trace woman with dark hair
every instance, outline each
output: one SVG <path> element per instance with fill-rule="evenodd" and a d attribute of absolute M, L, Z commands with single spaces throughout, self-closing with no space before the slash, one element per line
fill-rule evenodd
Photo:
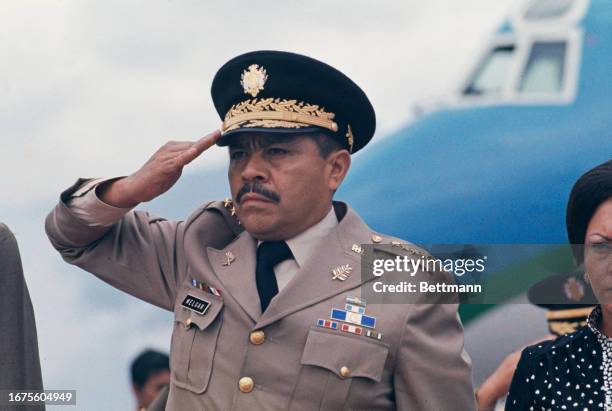
<path fill-rule="evenodd" d="M 586 280 L 590 283 L 596 298 L 599 303 L 589 316 L 587 324 L 574 333 L 565 335 L 555 340 L 528 347 L 523 351 L 512 382 L 505 410 L 601 410 L 612 411 L 612 159 L 585 173 L 574 185 L 568 202 L 566 220 L 568 234 L 577 265 L 584 264 Z"/>

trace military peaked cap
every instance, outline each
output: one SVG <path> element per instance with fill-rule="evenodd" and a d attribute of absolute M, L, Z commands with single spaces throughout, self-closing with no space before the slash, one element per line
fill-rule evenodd
<path fill-rule="evenodd" d="M 222 146 L 227 145 L 232 136 L 242 132 L 295 133 L 324 132 L 352 153 L 356 152 L 369 142 L 375 131 L 375 112 L 365 93 L 348 77 L 333 67 L 307 56 L 282 51 L 255 51 L 235 57 L 222 66 L 214 77 L 211 92 L 215 107 L 223 122 L 221 127 L 222 135 L 217 144 Z"/>

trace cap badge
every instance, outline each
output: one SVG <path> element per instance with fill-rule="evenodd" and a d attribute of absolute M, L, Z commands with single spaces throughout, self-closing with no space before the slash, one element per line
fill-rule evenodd
<path fill-rule="evenodd" d="M 583 297 L 585 293 L 584 287 L 581 282 L 574 277 L 569 277 L 564 285 L 564 290 L 566 297 L 570 300 L 575 302 L 580 301 Z"/>
<path fill-rule="evenodd" d="M 262 67 L 260 67 L 256 64 L 251 64 L 246 71 L 245 69 L 241 76 L 241 84 L 246 94 L 250 94 L 252 97 L 256 97 L 259 92 L 263 89 L 268 77 L 266 70 Z"/>

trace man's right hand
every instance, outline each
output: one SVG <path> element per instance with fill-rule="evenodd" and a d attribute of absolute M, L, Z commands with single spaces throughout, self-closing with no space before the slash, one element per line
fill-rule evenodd
<path fill-rule="evenodd" d="M 107 204 L 121 208 L 131 208 L 142 202 L 150 201 L 170 189 L 180 177 L 184 167 L 215 143 L 220 136 L 220 132 L 217 130 L 194 142 L 168 142 L 157 151 L 139 170 L 127 177 L 104 184 L 99 187 L 97 193 L 100 199 Z"/>

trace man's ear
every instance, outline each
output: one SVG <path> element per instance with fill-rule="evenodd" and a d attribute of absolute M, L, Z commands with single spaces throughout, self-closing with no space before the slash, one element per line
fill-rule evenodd
<path fill-rule="evenodd" d="M 332 192 L 335 192 L 341 184 L 347 173 L 351 163 L 351 156 L 347 149 L 342 149 L 331 152 L 326 160 L 330 170 L 329 178 L 328 182 L 329 188 Z"/>

